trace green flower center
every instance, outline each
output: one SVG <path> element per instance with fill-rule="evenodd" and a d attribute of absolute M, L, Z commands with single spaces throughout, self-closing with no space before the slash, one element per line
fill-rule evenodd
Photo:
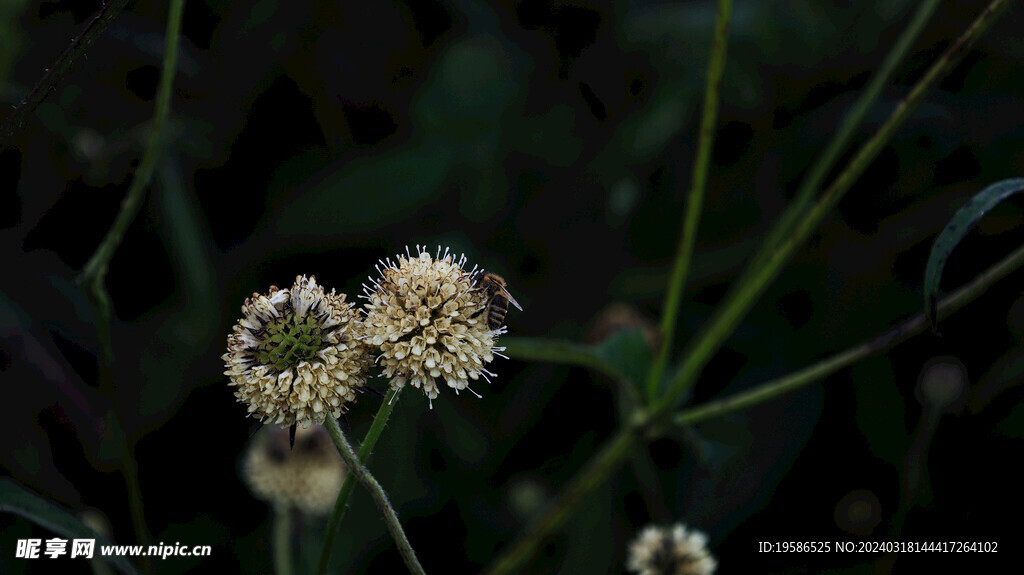
<path fill-rule="evenodd" d="M 265 329 L 266 334 L 263 341 L 256 350 L 257 357 L 260 364 L 271 366 L 276 373 L 297 365 L 301 362 L 313 359 L 319 351 L 328 345 L 324 340 L 325 335 L 317 318 L 310 316 L 303 318 L 296 318 L 293 311 L 267 325 Z"/>

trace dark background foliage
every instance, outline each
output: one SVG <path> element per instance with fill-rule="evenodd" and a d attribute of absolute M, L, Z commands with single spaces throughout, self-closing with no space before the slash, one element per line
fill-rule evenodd
<path fill-rule="evenodd" d="M 167 146 L 143 208 L 110 265 L 117 406 L 134 441 L 148 523 L 156 542 L 213 545 L 212 558 L 157 561 L 157 572 L 266 572 L 270 566 L 269 508 L 249 495 L 238 475 L 239 456 L 254 428 L 221 375 L 224 340 L 245 296 L 305 273 L 354 297 L 378 259 L 418 243 L 448 246 L 505 277 L 526 311 L 507 317 L 512 334 L 584 340 L 597 315 L 611 302 L 623 302 L 656 319 L 682 219 L 714 13 L 714 2 L 431 1 L 302 3 L 188 0 Z M 627 543 L 645 523 L 683 520 L 708 533 L 722 573 L 869 572 L 879 555 L 757 555 L 758 541 L 996 540 L 1005 559 L 1021 530 L 1004 522 L 1023 513 L 1015 465 L 1024 437 L 1022 398 L 1024 308 L 1018 271 L 941 326 L 941 335 L 924 335 L 799 392 L 649 444 L 663 493 L 640 489 L 629 464 L 587 500 L 563 534 L 549 541 L 529 572 L 620 573 Z M 141 153 L 159 75 L 167 2 L 136 2 L 123 12 L 0 155 L 0 247 L 7 272 L 0 281 L 0 367 L 5 400 L 0 408 L 0 472 L 73 510 L 102 509 L 118 542 L 133 541 L 126 491 L 116 468 L 116 447 L 102 431 L 109 404 L 97 391 L 99 345 L 87 299 L 72 281 L 112 223 Z M 932 239 L 962 203 L 985 186 L 1023 169 L 1019 9 L 1008 13 L 927 100 L 766 294 L 701 377 L 691 400 L 697 403 L 790 372 L 859 342 L 920 310 L 922 274 Z M 708 195 L 678 334 L 679 352 L 719 301 L 911 14 L 911 2 L 736 2 Z M 618 414 L 611 383 L 580 368 L 497 360 L 498 380 L 479 389 L 484 399 L 444 391 L 431 411 L 417 392 L 403 395 L 370 466 L 390 494 L 428 573 L 472 573 L 486 565 L 613 431 Z M 14 105 L 99 8 L 99 2 L 9 1 L 0 5 L 0 101 Z M 985 4 L 967 1 L 942 6 L 860 132 L 862 141 Z M 951 258 L 942 286 L 960 286 L 1023 241 L 1021 200 L 1012 199 L 989 214 Z M 398 572 L 403 567 L 369 498 L 357 490 L 334 556 L 340 572 Z M 936 357 L 953 358 L 965 367 L 971 386 L 932 434 L 926 433 L 917 389 L 920 371 Z M 50 534 L 5 514 L 0 571 L 40 572 L 59 562 L 13 560 L 14 539 Z M 354 438 L 362 437 L 379 399 L 365 394 L 347 416 Z M 934 558 L 904 555 L 895 569 L 912 573 Z M 922 473 L 916 498 L 907 508 L 906 488 L 917 468 Z M 60 569 L 86 570 L 83 561 L 63 561 Z"/>

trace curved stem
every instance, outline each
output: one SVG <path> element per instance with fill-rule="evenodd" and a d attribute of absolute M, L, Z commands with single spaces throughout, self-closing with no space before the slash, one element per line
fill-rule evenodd
<path fill-rule="evenodd" d="M 336 501 L 327 525 L 317 573 L 323 575 L 327 572 L 334 540 L 346 509 L 348 499 L 354 489 L 356 480 L 355 476 L 350 474 L 344 481 Z M 361 463 L 366 463 L 387 422 L 401 389 L 388 391 L 358 452 L 358 458 Z"/>
<path fill-rule="evenodd" d="M 101 344 L 100 369 L 101 387 L 110 399 L 114 414 L 113 418 L 122 448 L 121 471 L 127 486 L 132 519 L 137 541 L 144 546 L 148 545 L 149 537 L 144 515 L 137 465 L 132 452 L 133 447 L 121 419 L 113 373 L 113 349 L 110 325 L 111 319 L 111 305 L 103 282 L 108 263 L 137 212 L 152 175 L 159 154 L 162 130 L 170 111 L 170 106 L 184 4 L 184 0 L 171 0 L 166 31 L 162 71 L 158 89 L 152 126 L 142 160 L 114 223 L 101 244 L 86 265 L 78 279 L 90 292 L 95 315 L 95 323 Z M 124 2 L 113 2 L 97 15 L 79 38 L 74 41 L 59 61 L 64 68 L 55 72 L 53 83 L 70 67 L 71 62 L 124 6 Z M 143 570 L 149 571 L 149 558 L 143 558 Z M 28 107 L 32 98 L 22 103 Z M 41 95 L 32 107 L 42 100 Z M 45 75 L 41 83 L 49 81 Z"/>
<path fill-rule="evenodd" d="M 273 542 L 275 573 L 277 575 L 292 575 L 291 544 L 291 510 L 286 506 L 282 505 L 275 507 L 273 521 Z"/>
<path fill-rule="evenodd" d="M 652 402 L 657 398 L 661 381 L 672 345 L 682 295 L 691 262 L 705 194 L 717 120 L 721 82 L 724 72 L 727 48 L 728 26 L 733 0 L 719 0 L 712 48 L 710 53 L 697 151 L 693 168 L 691 185 L 685 209 L 684 221 L 678 249 L 664 303 L 661 327 L 661 344 L 656 358 L 648 375 L 647 383 L 648 401 Z"/>
<path fill-rule="evenodd" d="M 911 115 L 944 75 L 956 65 L 973 44 L 1007 6 L 1010 0 L 994 0 L 933 65 L 892 113 L 875 135 L 863 145 L 817 202 L 769 257 L 758 265 L 749 276 L 745 275 L 718 310 L 702 333 L 694 338 L 695 345 L 686 356 L 674 376 L 668 392 L 657 402 L 653 410 L 658 416 L 668 413 L 684 395 L 713 354 L 733 331 L 792 254 L 805 240 L 888 143 L 898 129 Z"/>
<path fill-rule="evenodd" d="M 426 575 L 423 570 L 394 510 L 389 501 L 385 492 L 381 486 L 365 467 L 355 454 L 335 419 L 328 417 L 324 423 L 348 469 L 349 476 L 355 476 L 370 493 L 382 514 L 385 524 L 394 540 L 405 563 L 410 572 L 417 575 Z"/>
<path fill-rule="evenodd" d="M 163 62 L 156 98 L 154 114 L 144 153 L 115 221 L 102 242 L 81 272 L 79 281 L 92 287 L 94 292 L 103 288 L 103 280 L 109 262 L 142 204 L 144 193 L 150 182 L 161 151 L 162 133 L 170 112 L 170 103 L 173 90 L 173 82 L 176 66 L 184 0 L 171 0 L 166 31 Z"/>
<path fill-rule="evenodd" d="M 528 532 L 495 560 L 486 575 L 509 575 L 523 572 L 524 564 L 531 558 L 547 537 L 562 526 L 585 496 L 602 483 L 618 468 L 618 464 L 631 452 L 631 448 L 635 446 L 633 431 L 632 427 L 625 429 L 620 429 L 600 450 L 582 471 L 577 474 L 562 491 L 558 501 L 537 521 L 533 524 Z"/>

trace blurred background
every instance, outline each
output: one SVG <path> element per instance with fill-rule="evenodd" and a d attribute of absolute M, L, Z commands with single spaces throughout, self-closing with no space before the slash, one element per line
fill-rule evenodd
<path fill-rule="evenodd" d="M 715 2 L 608 1 L 546 2 L 405 0 L 374 3 L 188 0 L 165 151 L 144 204 L 109 267 L 116 404 L 135 451 L 148 526 L 155 542 L 212 545 L 212 557 L 156 560 L 156 573 L 270 571 L 270 507 L 250 495 L 239 476 L 243 449 L 256 428 L 222 376 L 225 340 L 246 296 L 306 273 L 354 298 L 377 260 L 417 244 L 448 246 L 504 278 L 525 312 L 508 312 L 510 334 L 593 342 L 606 335 L 608 305 L 625 303 L 635 325 L 657 320 L 683 215 Z M 528 567 L 530 573 L 620 573 L 629 541 L 646 523 L 682 520 L 707 533 L 723 573 L 851 573 L 886 570 L 885 558 L 861 554 L 757 554 L 758 541 L 995 540 L 1006 559 L 1020 531 L 1001 522 L 1024 512 L 1014 465 L 1024 444 L 1024 300 L 1018 271 L 941 325 L 941 335 L 923 335 L 801 391 L 650 443 L 662 490 L 642 489 L 628 464 L 594 494 Z M 126 492 L 108 428 L 110 401 L 99 390 L 99 344 L 88 299 L 73 280 L 109 229 L 141 156 L 160 70 L 167 2 L 132 2 L 0 153 L 0 250 L 7 271 L 0 280 L 0 473 L 75 512 L 100 509 L 118 543 L 134 541 Z M 1024 171 L 1020 9 L 1010 9 L 925 102 L 760 301 L 701 377 L 690 401 L 700 402 L 786 374 L 860 342 L 921 310 L 924 265 L 934 237 L 962 204 L 985 186 Z M 906 1 L 736 1 L 708 194 L 677 338 L 679 352 L 716 306 L 905 25 L 915 6 Z M 432 410 L 414 389 L 404 393 L 369 466 L 392 498 L 428 573 L 477 573 L 511 541 L 614 430 L 619 416 L 611 382 L 580 368 L 497 359 L 482 399 L 443 391 Z M 16 104 L 100 8 L 100 2 L 1 0 L 0 13 L 0 110 Z M 941 6 L 855 139 L 865 140 L 930 64 L 987 4 L 962 1 Z M 1011 198 L 988 215 L 951 257 L 942 286 L 949 291 L 967 281 L 1024 242 L 1024 201 Z M 369 497 L 357 488 L 333 557 L 337 573 L 401 572 L 403 566 Z M 2 514 L 2 572 L 90 572 L 80 560 L 13 560 L 15 539 L 51 535 L 14 515 Z M 364 394 L 347 415 L 354 440 L 363 437 L 380 399 Z M 911 573 L 936 557 L 903 555 L 894 569 Z M 933 403 L 934 390 L 950 390 L 941 406 Z"/>

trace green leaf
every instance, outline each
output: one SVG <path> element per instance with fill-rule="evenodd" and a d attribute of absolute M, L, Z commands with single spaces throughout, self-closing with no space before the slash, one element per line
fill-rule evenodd
<path fill-rule="evenodd" d="M 652 351 L 645 338 L 642 330 L 638 329 L 622 330 L 614 333 L 601 343 L 592 347 L 594 353 L 632 382 L 639 384 L 646 381 L 648 371 L 652 362 Z"/>
<path fill-rule="evenodd" d="M 123 557 L 98 555 L 100 546 L 112 544 L 111 542 L 56 505 L 28 491 L 10 479 L 0 479 L 0 511 L 13 513 L 21 516 L 68 539 L 96 539 L 96 551 L 94 557 L 106 561 L 119 571 L 127 575 L 137 575 L 136 569 Z"/>
<path fill-rule="evenodd" d="M 924 278 L 925 313 L 933 329 L 936 327 L 936 300 L 942 273 L 945 264 L 952 252 L 976 223 L 992 208 L 1009 196 L 1024 189 L 1024 178 L 1012 178 L 993 184 L 983 190 L 966 203 L 954 216 L 936 239 L 929 256 Z"/>
<path fill-rule="evenodd" d="M 621 370 L 618 365 L 610 361 L 593 347 L 562 340 L 505 336 L 499 342 L 506 347 L 505 353 L 514 358 L 526 361 L 539 361 L 575 365 L 595 370 L 621 382 L 629 381 L 628 373 Z"/>

